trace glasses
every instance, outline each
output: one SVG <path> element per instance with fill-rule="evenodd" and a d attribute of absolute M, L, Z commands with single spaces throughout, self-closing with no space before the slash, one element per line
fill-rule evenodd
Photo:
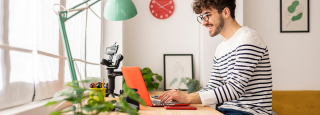
<path fill-rule="evenodd" d="M 205 13 L 205 14 L 198 16 L 197 15 L 197 20 L 201 25 L 203 21 L 209 21 L 209 19 L 210 13 Z M 217 11 L 211 12 L 212 13 L 216 12 L 219 10 L 215 10 Z"/>

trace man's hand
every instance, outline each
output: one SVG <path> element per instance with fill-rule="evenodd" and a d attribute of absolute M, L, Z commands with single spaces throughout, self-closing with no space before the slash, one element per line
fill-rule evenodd
<path fill-rule="evenodd" d="M 201 100 L 199 93 L 185 94 L 181 92 L 178 90 L 172 90 L 164 92 L 161 96 L 161 102 L 166 102 L 170 101 L 175 100 L 181 103 L 200 104 L 202 103 Z"/>
<path fill-rule="evenodd" d="M 189 99 L 188 101 L 187 98 L 188 94 L 185 94 L 178 90 L 173 90 L 175 89 L 169 91 L 165 91 L 161 96 L 161 102 L 168 102 L 174 100 L 175 100 L 181 103 L 189 103 Z"/>

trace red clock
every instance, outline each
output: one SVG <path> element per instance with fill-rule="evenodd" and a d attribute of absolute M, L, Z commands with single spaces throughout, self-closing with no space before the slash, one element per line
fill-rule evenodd
<path fill-rule="evenodd" d="M 159 19 L 165 19 L 171 16 L 174 10 L 174 4 L 173 0 L 151 0 L 149 7 L 150 9 L 151 14 L 155 17 Z"/>

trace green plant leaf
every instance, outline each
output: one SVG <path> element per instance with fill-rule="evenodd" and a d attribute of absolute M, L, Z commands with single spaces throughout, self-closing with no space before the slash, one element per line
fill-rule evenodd
<path fill-rule="evenodd" d="M 141 69 L 140 70 L 142 75 L 143 75 L 147 72 L 145 70 Z"/>
<path fill-rule="evenodd" d="M 87 103 L 89 104 L 87 105 L 94 106 L 99 104 L 98 101 L 95 100 L 91 98 L 92 99 L 88 99 Z"/>
<path fill-rule="evenodd" d="M 182 78 L 180 83 L 185 82 L 185 86 L 186 85 L 188 89 L 188 93 L 190 93 L 194 92 L 199 91 L 202 87 L 199 81 L 195 79 L 190 79 L 192 78 L 185 77 L 183 80 Z"/>
<path fill-rule="evenodd" d="M 68 96 L 64 99 L 68 101 L 75 102 L 77 100 L 77 96 L 74 94 L 65 94 L 65 96 Z"/>
<path fill-rule="evenodd" d="M 126 95 L 130 97 L 131 99 L 141 103 L 142 105 L 146 106 L 146 105 L 143 99 L 141 98 L 140 97 L 134 90 L 130 88 L 126 85 L 123 85 L 124 92 L 124 96 L 126 96 Z"/>
<path fill-rule="evenodd" d="M 49 114 L 52 115 L 58 115 L 64 112 L 60 111 L 55 111 Z"/>
<path fill-rule="evenodd" d="M 160 76 L 156 73 L 153 73 L 151 69 L 148 67 L 144 67 L 146 68 L 140 69 L 140 70 L 142 74 L 145 84 L 148 90 L 149 91 L 150 91 L 154 90 L 156 86 L 155 83 L 158 83 L 159 80 L 161 83 L 162 79 L 162 76 Z M 155 78 L 153 77 L 154 75 L 155 77 Z"/>
<path fill-rule="evenodd" d="M 50 101 L 48 102 L 43 106 L 46 107 L 50 105 L 56 104 L 58 101 Z"/>
<path fill-rule="evenodd" d="M 175 78 L 171 81 L 170 86 L 170 87 L 179 80 L 176 78 Z"/>
<path fill-rule="evenodd" d="M 76 115 L 86 115 L 81 112 L 76 112 Z"/>
<path fill-rule="evenodd" d="M 138 114 L 136 109 L 131 109 L 133 110 L 126 110 L 126 113 L 129 113 L 131 115 L 140 115 Z"/>
<path fill-rule="evenodd" d="M 104 103 L 105 107 L 105 108 L 100 109 L 102 112 L 109 111 L 113 110 L 114 107 L 112 103 L 110 102 L 106 102 Z"/>
<path fill-rule="evenodd" d="M 153 76 L 153 73 L 149 67 L 145 67 L 143 70 L 147 73 L 146 74 L 150 75 L 151 73 Z"/>
<path fill-rule="evenodd" d="M 95 83 L 102 80 L 100 79 L 102 78 L 96 78 L 92 77 L 94 78 L 87 78 L 84 80 L 78 81 L 81 82 L 86 83 L 90 83 L 95 82 Z"/>
<path fill-rule="evenodd" d="M 84 105 L 86 106 L 81 107 L 81 109 L 86 110 L 84 111 L 90 112 L 94 110 L 92 106 L 88 105 Z"/>
<path fill-rule="evenodd" d="M 155 87 L 153 83 L 149 82 L 147 84 L 147 89 L 148 91 L 152 91 L 154 88 Z"/>
<path fill-rule="evenodd" d="M 128 104 L 123 98 L 119 98 L 120 102 L 121 106 L 122 104 L 123 109 L 132 109 Z"/>
<path fill-rule="evenodd" d="M 181 78 L 181 82 L 185 84 L 186 84 L 186 80 L 188 79 L 185 78 Z"/>
<path fill-rule="evenodd" d="M 77 87 L 77 83 L 83 82 L 85 83 L 89 83 L 98 81 L 98 79 L 94 78 L 92 79 L 88 79 L 80 81 L 75 81 L 67 83 L 67 86 L 72 88 L 69 88 L 62 90 L 55 94 L 53 100 L 47 103 L 45 106 L 48 106 L 64 100 L 69 101 L 73 103 L 82 103 L 85 99 L 89 98 L 90 95 L 83 95 L 84 91 L 89 90 L 88 88 L 82 88 L 78 86 Z M 80 107 L 81 109 L 89 112 L 90 111 L 95 111 L 97 112 L 93 114 L 97 114 L 101 112 L 102 111 L 109 111 L 113 110 L 113 104 L 109 102 L 100 101 L 97 101 L 93 99 L 88 99 L 88 101 L 87 105 L 80 105 L 83 107 Z M 76 109 L 73 105 L 72 107 L 66 109 L 62 111 L 56 111 L 51 113 L 51 115 L 57 115 L 61 113 L 72 111 L 73 111 Z M 81 111 L 79 112 L 73 113 L 76 115 L 84 115 Z M 98 93 L 94 93 L 91 95 L 98 95 Z M 77 94 L 75 93 L 76 91 L 77 93 Z"/>
<path fill-rule="evenodd" d="M 161 82 L 162 80 L 162 76 L 158 75 L 157 74 L 156 79 Z"/>
<path fill-rule="evenodd" d="M 106 105 L 104 104 L 100 104 L 96 106 L 93 106 L 93 109 L 99 110 L 106 107 Z"/>
<path fill-rule="evenodd" d="M 152 82 L 151 81 L 152 76 L 146 75 L 143 76 L 144 80 L 144 81 L 148 82 Z"/>
<path fill-rule="evenodd" d="M 56 98 L 62 96 L 64 94 L 68 93 L 72 93 L 75 91 L 73 89 L 67 88 L 65 89 L 64 89 L 54 94 L 54 98 Z"/>
<path fill-rule="evenodd" d="M 90 95 L 85 95 L 81 97 L 78 98 L 81 100 L 82 100 L 86 99 L 90 97 Z"/>
<path fill-rule="evenodd" d="M 123 112 L 129 113 L 131 115 L 138 115 L 137 110 L 130 107 L 126 101 L 122 98 L 118 98 L 120 99 L 120 104 L 121 104 L 123 108 L 120 108 L 120 111 Z"/>
<path fill-rule="evenodd" d="M 159 85 L 159 83 L 154 83 L 155 90 L 156 89 L 158 89 Z"/>

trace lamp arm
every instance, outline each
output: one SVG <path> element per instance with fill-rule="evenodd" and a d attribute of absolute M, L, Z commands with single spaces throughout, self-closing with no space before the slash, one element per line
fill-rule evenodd
<path fill-rule="evenodd" d="M 66 55 L 68 62 L 69 67 L 71 76 L 72 77 L 72 81 L 76 81 L 77 79 L 75 71 L 73 62 L 71 52 L 69 45 L 69 44 L 66 31 L 65 27 L 65 23 L 64 22 L 66 18 L 65 19 L 66 15 L 66 12 L 59 12 L 59 22 L 61 35 L 64 47 L 66 54 Z M 75 85 L 79 86 L 78 84 Z"/>
<path fill-rule="evenodd" d="M 69 10 L 76 11 L 78 10 L 78 12 L 77 12 L 68 18 L 65 20 L 67 20 L 73 17 L 83 11 L 85 9 L 80 8 L 78 9 L 73 9 L 75 10 L 69 9 L 68 12 Z M 91 8 L 89 7 L 93 5 L 100 1 L 102 0 L 98 0 L 96 1 L 88 6 L 88 7 L 83 7 L 86 9 Z M 90 0 L 88 0 L 88 1 L 89 1 Z M 82 3 L 81 2 L 81 4 L 82 4 Z"/>

